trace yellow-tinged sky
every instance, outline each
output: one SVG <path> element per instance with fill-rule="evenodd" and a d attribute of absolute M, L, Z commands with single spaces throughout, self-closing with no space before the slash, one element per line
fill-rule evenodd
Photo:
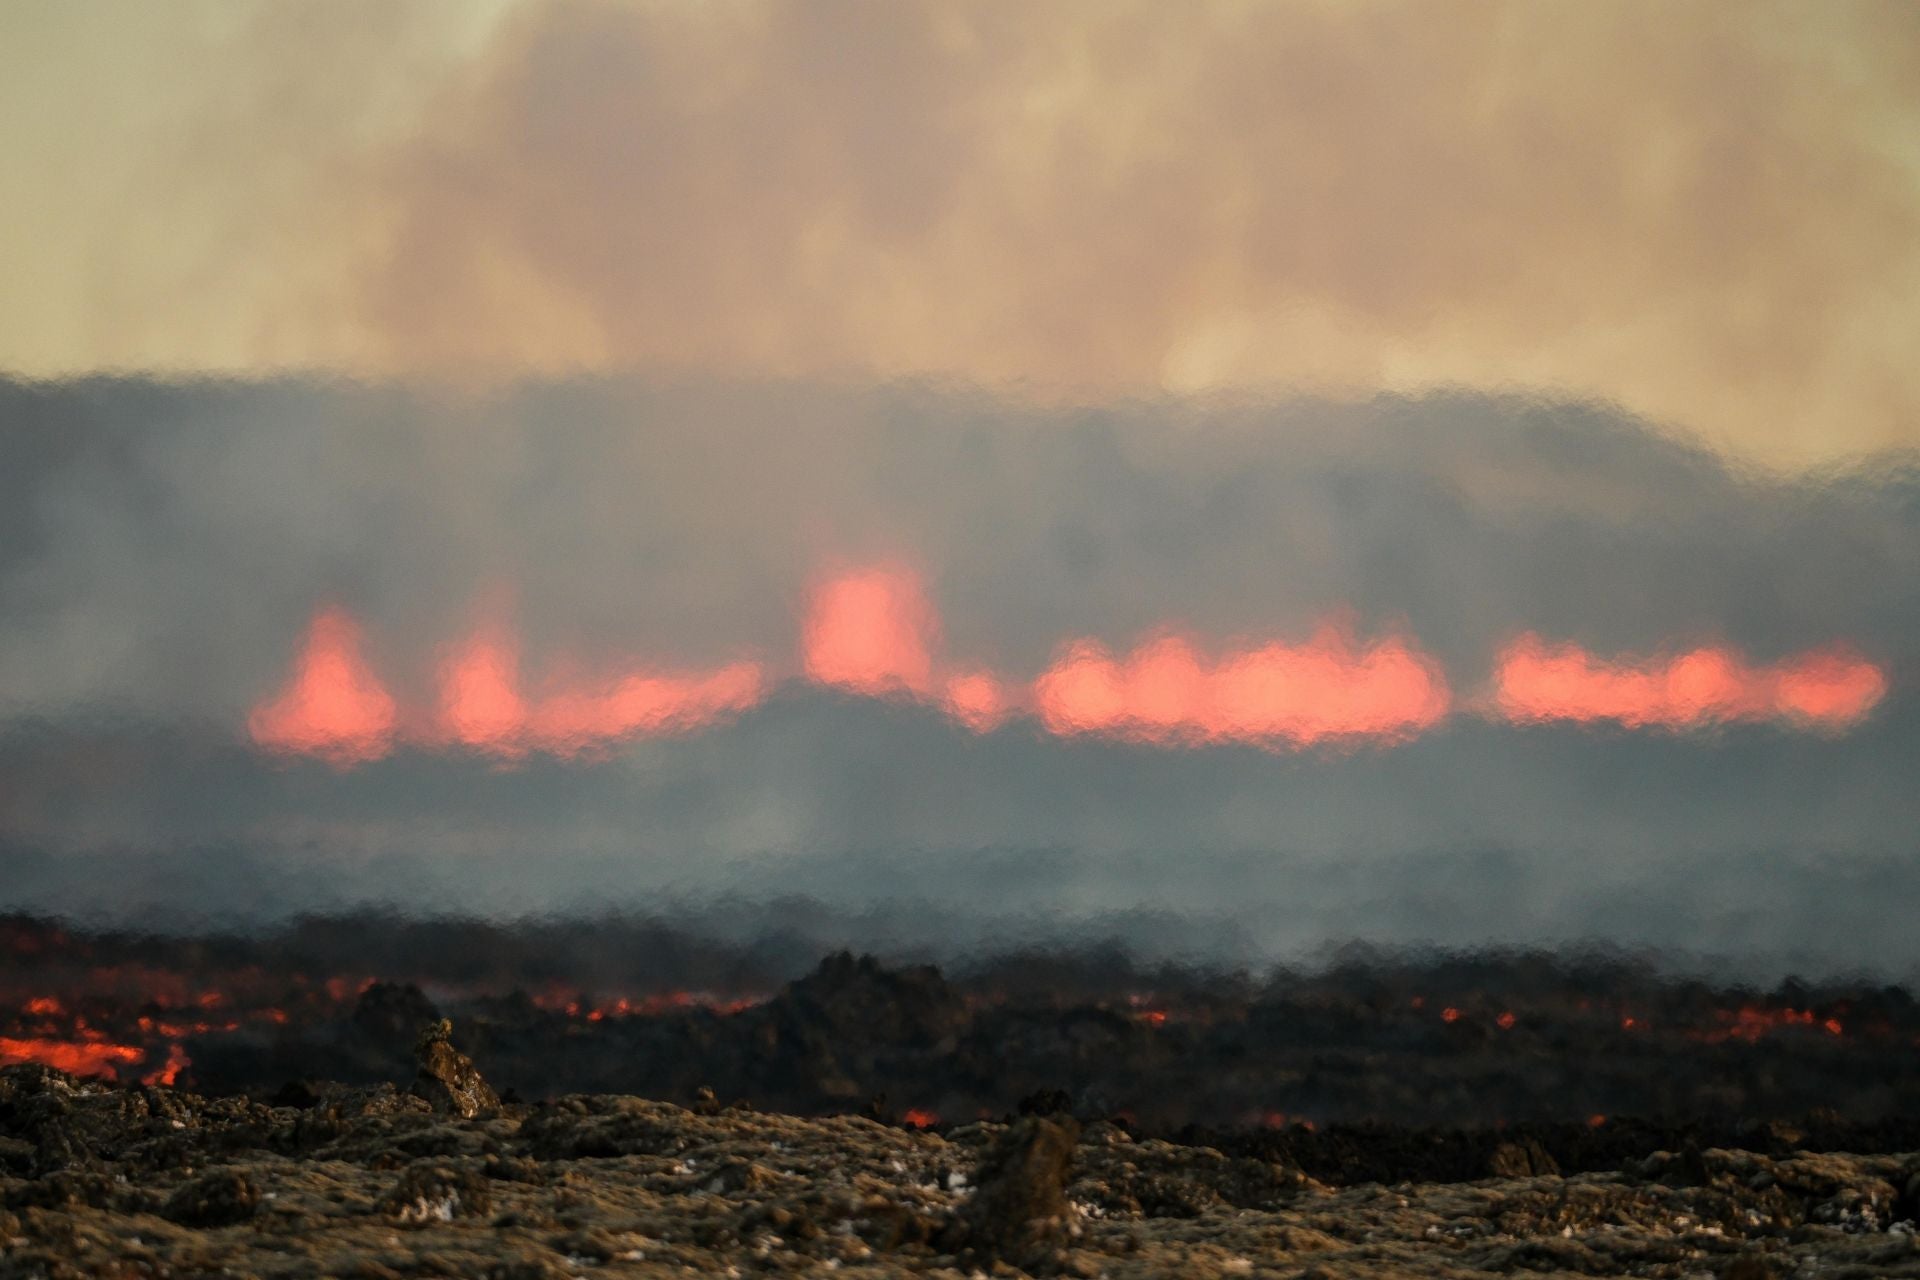
<path fill-rule="evenodd" d="M 829 376 L 933 375 L 1090 399 L 1161 390 L 1301 388 L 1340 395 L 1460 384 L 1603 397 L 1755 460 L 1792 466 L 1920 441 L 1920 8 L 1909 4 L 1296 3 L 619 3 L 37 3 L 0 12 L 0 368 L 40 377 L 109 368 L 255 373 L 290 367 L 459 379 L 587 369 Z"/>

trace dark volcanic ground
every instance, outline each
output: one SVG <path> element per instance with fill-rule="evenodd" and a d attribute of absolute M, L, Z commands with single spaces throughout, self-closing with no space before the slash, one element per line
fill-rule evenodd
<path fill-rule="evenodd" d="M 1507 1275 L 1919 1277 L 1920 1015 L 1905 989 L 1861 983 L 1748 988 L 1675 977 L 1617 955 L 1354 956 L 1313 973 L 1238 974 L 1136 965 L 1120 950 L 1002 956 L 958 973 L 837 953 L 808 966 L 787 945 L 727 946 L 636 921 L 512 926 L 370 919 L 315 920 L 267 937 L 154 938 L 17 918 L 0 922 L 0 1277 L 729 1275 L 747 1272 L 1352 1277 Z"/>
<path fill-rule="evenodd" d="M 290 1092 L 279 1104 L 86 1082 L 36 1065 L 0 1068 L 0 1277 L 465 1276 L 534 1280 L 572 1276 L 744 1275 L 749 1273 L 1110 1276 L 1459 1277 L 1493 1275 L 1707 1277 L 1920 1276 L 1914 1224 L 1920 1156 L 1806 1151 L 1783 1129 L 1764 1152 L 1687 1143 L 1586 1173 L 1564 1174 L 1530 1137 L 1473 1135 L 1485 1163 L 1469 1180 L 1316 1178 L 1277 1149 L 1146 1140 L 1108 1122 L 1033 1115 L 928 1132 L 850 1116 L 808 1119 L 699 1102 L 692 1109 L 628 1096 L 575 1096 L 461 1112 L 457 1095 L 423 1073 L 412 1092 L 326 1085 Z M 1395 1133 L 1373 1145 L 1403 1172 L 1426 1135 Z"/>
<path fill-rule="evenodd" d="M 418 1029 L 445 1015 L 497 1085 L 528 1102 L 579 1092 L 687 1100 L 700 1088 L 768 1110 L 952 1124 L 1002 1116 L 1036 1094 L 1056 1095 L 1081 1119 L 1113 1119 L 1143 1133 L 1266 1131 L 1298 1144 L 1343 1127 L 1477 1128 L 1535 1124 L 1563 1162 L 1585 1167 L 1651 1148 L 1635 1126 L 1690 1134 L 1701 1144 L 1750 1142 L 1770 1124 L 1792 1123 L 1833 1149 L 1877 1151 L 1918 1147 L 1920 1010 L 1906 989 L 1863 982 L 1781 983 L 1764 990 L 1675 976 L 1618 954 L 1354 955 L 1317 971 L 1252 975 L 1135 963 L 1120 949 L 1000 955 L 955 972 L 839 954 L 815 962 L 789 941 L 730 945 L 631 920 L 511 925 L 353 917 L 307 921 L 270 936 L 178 938 L 79 932 L 31 918 L 0 921 L 0 1061 L 37 1061 L 81 1073 L 264 1099 L 302 1078 L 366 1085 L 406 1078 Z"/>

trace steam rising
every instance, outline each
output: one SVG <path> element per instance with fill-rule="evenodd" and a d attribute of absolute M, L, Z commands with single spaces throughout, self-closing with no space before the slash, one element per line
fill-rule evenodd
<path fill-rule="evenodd" d="M 646 903 L 750 921 L 808 918 L 858 946 L 903 939 L 936 951 L 1098 927 L 1166 951 L 1264 959 L 1343 937 L 1465 945 L 1588 938 L 1899 971 L 1910 966 L 1920 729 L 1909 682 L 1920 625 L 1920 493 L 1906 460 L 1792 480 L 1752 476 L 1605 408 L 1464 395 L 1369 402 L 1152 400 L 1075 411 L 926 388 L 603 380 L 533 383 L 478 400 L 383 386 L 98 381 L 0 385 L 9 431 L 0 441 L 0 827 L 9 905 L 114 916 L 266 918 L 380 902 L 408 912 L 514 914 Z M 1319 696 L 1362 708 L 1378 734 L 1328 751 Z M 1220 700 L 1274 676 L 1283 698 Z"/>
<path fill-rule="evenodd" d="M 1602 940 L 1773 964 L 1920 972 L 1920 697 L 1920 361 L 1920 10 L 1892 5 L 1160 2 L 673 4 L 516 0 L 446 6 L 236 3 L 167 11 L 111 1 L 10 14 L 0 53 L 0 243 L 15 246 L 0 324 L 0 907 L 188 925 L 377 907 L 422 916 L 643 911 L 710 930 L 943 955 L 1099 933 L 1145 952 L 1256 964 L 1345 939 L 1466 946 Z"/>

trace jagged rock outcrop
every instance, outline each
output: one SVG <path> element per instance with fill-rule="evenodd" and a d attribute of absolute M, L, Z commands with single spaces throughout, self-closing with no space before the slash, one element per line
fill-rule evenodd
<path fill-rule="evenodd" d="M 411 1092 L 432 1104 L 437 1111 L 444 1111 L 467 1119 L 498 1110 L 501 1102 L 469 1058 L 451 1044 L 452 1023 L 443 1019 L 423 1033 L 415 1050 L 419 1068 Z"/>

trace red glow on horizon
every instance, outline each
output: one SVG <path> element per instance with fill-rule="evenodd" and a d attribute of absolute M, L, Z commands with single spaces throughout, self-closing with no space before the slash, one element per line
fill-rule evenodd
<path fill-rule="evenodd" d="M 282 692 L 253 710 L 247 724 L 253 740 L 270 751 L 318 756 L 343 767 L 380 758 L 391 748 L 396 722 L 395 701 L 363 659 L 359 625 L 341 609 L 323 609 L 313 617 L 289 682 Z"/>
<path fill-rule="evenodd" d="M 1771 666 L 1755 666 L 1725 647 L 1702 646 L 1670 658 L 1606 661 L 1573 643 L 1550 645 L 1531 632 L 1512 641 L 1496 661 L 1495 700 L 1505 719 L 1523 723 L 1557 720 L 1610 721 L 1632 728 L 1684 729 L 1732 722 L 1776 719 L 1827 729 L 1843 729 L 1861 720 L 1887 692 L 1886 675 L 1875 665 L 1838 648 L 1799 655 Z"/>
<path fill-rule="evenodd" d="M 933 687 L 932 645 L 939 627 L 918 578 L 902 569 L 873 568 L 840 575 L 816 589 L 803 630 L 803 668 L 809 680 L 872 696 L 898 694 L 925 695 Z"/>
<path fill-rule="evenodd" d="M 1327 625 L 1302 645 L 1272 644 L 1230 652 L 1209 664 L 1185 638 L 1169 635 L 1144 643 L 1122 660 L 1090 641 L 1076 642 L 1034 683 L 1035 703 L 1044 726 L 1058 734 L 1104 734 L 1131 740 L 1180 743 L 1231 741 L 1305 746 L 1335 738 L 1366 736 L 1395 739 L 1414 735 L 1445 718 L 1452 698 L 1438 666 L 1404 639 L 1388 638 L 1360 648 L 1341 630 Z"/>

